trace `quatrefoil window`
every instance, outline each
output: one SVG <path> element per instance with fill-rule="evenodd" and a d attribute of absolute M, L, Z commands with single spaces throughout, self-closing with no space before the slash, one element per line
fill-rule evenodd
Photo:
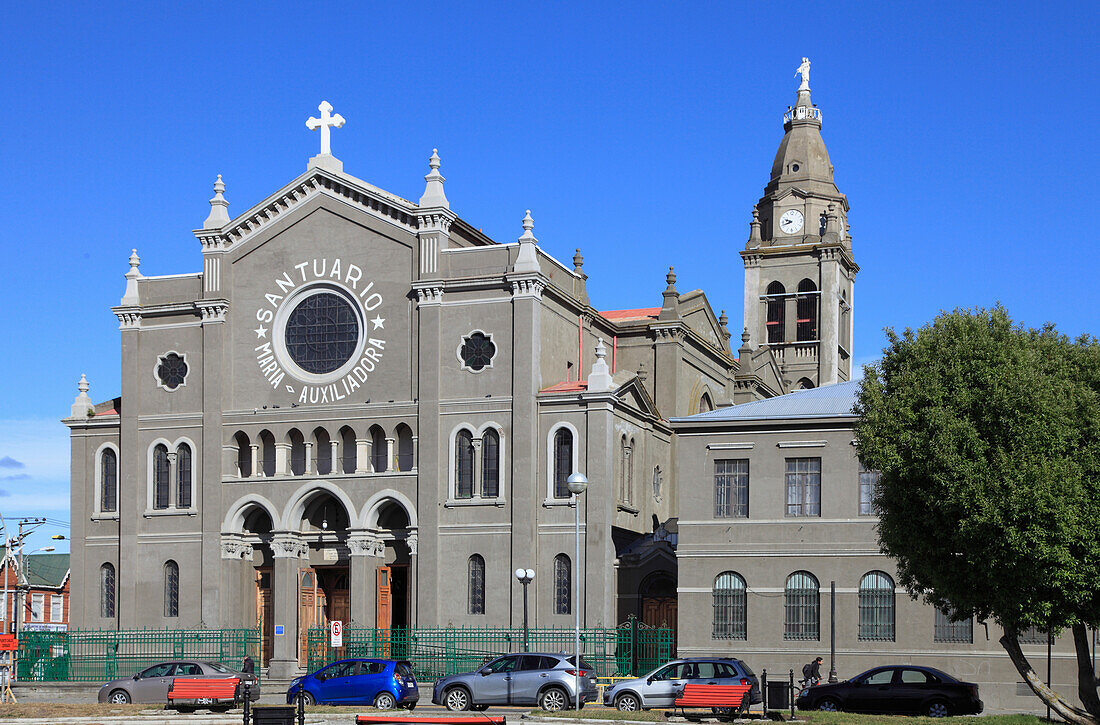
<path fill-rule="evenodd" d="M 458 353 L 464 369 L 468 369 L 474 372 L 479 372 L 487 367 L 491 367 L 493 358 L 496 353 L 496 345 L 491 341 L 491 336 L 479 331 L 474 331 L 464 338 L 459 348 Z"/>
<path fill-rule="evenodd" d="M 175 352 L 169 352 L 159 357 L 155 371 L 156 377 L 160 386 L 166 390 L 173 391 L 184 384 L 189 370 L 185 357 Z"/>

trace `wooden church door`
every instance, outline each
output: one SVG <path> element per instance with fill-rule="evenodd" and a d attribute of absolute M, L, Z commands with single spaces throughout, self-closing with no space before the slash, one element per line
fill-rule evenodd
<path fill-rule="evenodd" d="M 377 568 L 376 581 L 376 627 L 382 631 L 383 649 L 383 657 L 390 657 L 391 642 L 390 629 L 392 621 L 392 575 L 391 568 L 387 566 L 381 566 Z"/>

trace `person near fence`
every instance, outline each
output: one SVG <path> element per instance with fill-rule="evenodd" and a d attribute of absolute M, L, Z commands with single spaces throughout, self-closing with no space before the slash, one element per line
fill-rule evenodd
<path fill-rule="evenodd" d="M 819 656 L 811 662 L 803 666 L 802 671 L 806 686 L 815 686 L 821 682 L 821 677 L 820 668 L 824 658 Z"/>
<path fill-rule="evenodd" d="M 242 665 L 241 672 L 247 674 L 254 674 L 254 668 L 255 670 L 254 662 L 250 656 L 246 655 L 244 658 Z"/>

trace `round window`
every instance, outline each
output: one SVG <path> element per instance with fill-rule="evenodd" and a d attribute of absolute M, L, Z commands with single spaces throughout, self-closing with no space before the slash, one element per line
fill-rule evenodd
<path fill-rule="evenodd" d="M 800 167 L 799 168 L 799 164 L 796 163 L 792 165 L 792 171 L 794 172 L 798 172 Z"/>
<path fill-rule="evenodd" d="M 295 365 L 305 372 L 317 375 L 324 375 L 339 370 L 356 355 L 360 340 L 360 316 L 346 297 L 333 291 L 324 290 L 307 296 L 299 302 L 287 316 L 284 332 L 284 341 L 286 352 Z"/>

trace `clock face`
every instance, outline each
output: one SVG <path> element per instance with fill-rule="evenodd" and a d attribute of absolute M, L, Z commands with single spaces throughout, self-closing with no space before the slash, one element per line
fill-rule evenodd
<path fill-rule="evenodd" d="M 787 234 L 792 234 L 796 233 L 802 229 L 804 221 L 803 214 L 797 210 L 793 209 L 785 212 L 780 218 L 779 226 L 782 231 Z"/>

